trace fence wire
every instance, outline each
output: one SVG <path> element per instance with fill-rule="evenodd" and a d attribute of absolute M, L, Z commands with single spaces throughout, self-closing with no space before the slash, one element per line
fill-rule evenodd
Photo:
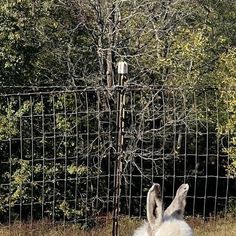
<path fill-rule="evenodd" d="M 225 92 L 218 89 L 184 90 L 177 88 L 119 86 L 109 90 L 100 87 L 94 88 L 17 88 L 12 87 L 4 88 L 0 96 L 0 150 L 1 155 L 0 182 L 0 217 L 1 223 L 11 226 L 15 221 L 30 222 L 47 219 L 54 224 L 60 222 L 69 222 L 81 224 L 85 227 L 91 227 L 98 222 L 112 217 L 115 195 L 116 162 L 119 157 L 122 165 L 119 204 L 119 216 L 140 217 L 145 216 L 145 206 L 147 190 L 153 182 L 161 183 L 163 199 L 166 205 L 171 202 L 179 185 L 184 182 L 189 183 L 190 189 L 187 200 L 187 215 L 204 217 L 226 215 L 236 204 L 236 185 L 232 155 L 234 148 L 232 141 L 236 134 L 227 129 L 231 121 L 230 99 Z M 118 141 L 120 109 L 117 103 L 121 92 L 124 96 L 122 107 L 122 146 L 120 151 Z"/>

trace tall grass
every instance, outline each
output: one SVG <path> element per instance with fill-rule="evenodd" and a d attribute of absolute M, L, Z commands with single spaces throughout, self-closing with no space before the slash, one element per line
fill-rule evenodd
<path fill-rule="evenodd" d="M 111 236 L 112 228 L 111 221 L 107 222 L 100 226 L 92 229 L 88 231 L 83 230 L 76 225 L 56 225 L 52 226 L 52 224 L 46 221 L 44 222 L 37 222 L 29 224 L 25 224 L 15 223 L 9 226 L 0 225 L 0 236 L 43 236 L 41 235 L 50 236 L 65 236 L 63 235 L 72 236 Z M 191 218 L 187 220 L 194 230 L 196 236 L 236 236 L 236 219 L 232 217 L 228 217 L 226 218 L 221 218 L 214 220 L 213 219 L 206 222 L 204 222 L 200 219 L 196 218 Z M 142 221 L 133 219 L 123 218 L 120 222 L 120 236 L 131 236 L 135 228 L 142 224 Z"/>

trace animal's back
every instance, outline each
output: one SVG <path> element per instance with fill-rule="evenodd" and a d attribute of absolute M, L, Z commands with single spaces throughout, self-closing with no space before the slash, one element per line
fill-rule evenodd
<path fill-rule="evenodd" d="M 165 220 L 155 234 L 155 236 L 194 236 L 191 227 L 183 220 L 174 218 L 170 218 L 166 220 Z"/>

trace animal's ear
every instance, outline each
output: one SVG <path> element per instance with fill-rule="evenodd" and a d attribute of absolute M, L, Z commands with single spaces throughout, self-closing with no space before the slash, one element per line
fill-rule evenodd
<path fill-rule="evenodd" d="M 175 217 L 183 217 L 184 211 L 185 211 L 186 201 L 186 197 L 189 189 L 189 185 L 187 184 L 182 184 L 178 189 L 176 193 L 176 195 L 174 199 L 167 209 L 165 210 L 164 214 L 169 216 L 171 215 Z"/>
<path fill-rule="evenodd" d="M 189 188 L 189 185 L 187 184 L 182 184 L 177 191 L 176 196 L 178 200 L 179 204 L 179 209 L 176 209 L 176 212 L 179 212 L 179 215 L 183 217 L 185 211 L 186 203 L 186 199 Z"/>
<path fill-rule="evenodd" d="M 178 194 L 178 196 L 181 200 L 185 198 L 186 198 L 189 188 L 189 185 L 187 184 L 182 184 L 178 189 L 176 193 L 176 197 Z"/>
<path fill-rule="evenodd" d="M 162 209 L 161 192 L 161 188 L 159 184 L 156 183 L 152 185 L 152 186 L 149 190 L 147 196 L 147 216 L 148 222 L 151 228 L 154 228 L 155 225 L 159 223 L 157 222 L 161 222 L 162 218 Z"/>

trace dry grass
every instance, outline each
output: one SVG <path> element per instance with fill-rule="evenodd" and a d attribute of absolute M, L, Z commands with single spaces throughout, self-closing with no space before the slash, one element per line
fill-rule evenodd
<path fill-rule="evenodd" d="M 190 220 L 189 223 L 192 227 L 194 230 L 196 236 L 236 236 L 236 218 L 232 217 L 228 217 L 226 218 L 222 218 L 215 220 L 209 220 L 208 222 L 204 222 L 201 220 Z"/>
<path fill-rule="evenodd" d="M 105 224 L 101 227 L 95 228 L 87 232 L 80 229 L 76 225 L 64 226 L 60 225 L 52 227 L 52 225 L 47 222 L 42 223 L 26 224 L 22 224 L 16 223 L 10 227 L 8 226 L 0 226 L 0 236 L 27 236 L 31 235 L 36 236 L 42 235 L 49 236 L 61 236 L 65 235 L 76 236 L 110 236 L 112 227 L 111 226 L 111 222 Z M 197 236 L 236 236 L 236 219 L 232 217 L 229 217 L 226 219 L 209 220 L 208 222 L 204 222 L 199 219 L 188 219 L 189 224 L 194 228 L 195 234 Z M 132 220 L 127 218 L 121 220 L 120 225 L 120 235 L 123 236 L 131 235 L 135 228 L 136 228 L 142 223 L 138 220 Z"/>

